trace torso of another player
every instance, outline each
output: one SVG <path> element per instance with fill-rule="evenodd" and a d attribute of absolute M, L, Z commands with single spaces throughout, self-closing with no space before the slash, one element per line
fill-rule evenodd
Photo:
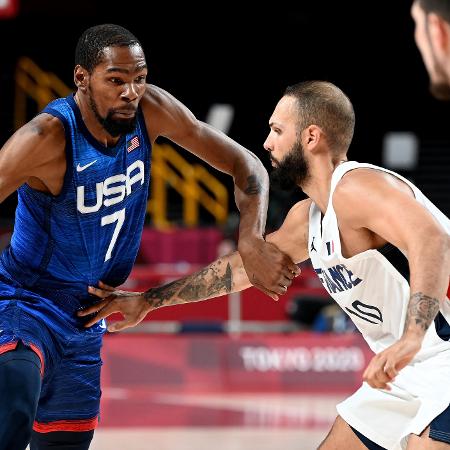
<path fill-rule="evenodd" d="M 353 162 L 349 162 L 337 167 L 333 175 L 329 204 L 324 216 L 316 204 L 311 204 L 309 216 L 309 229 L 308 248 L 311 261 L 315 271 L 326 290 L 349 316 L 362 334 L 373 351 L 378 353 L 394 343 L 403 333 L 404 326 L 410 294 L 409 277 L 409 268 L 407 256 L 401 251 L 389 243 L 378 248 L 377 243 L 373 243 L 375 248 L 364 249 L 356 238 L 353 246 L 351 236 L 341 237 L 345 230 L 341 230 L 331 200 L 335 187 L 344 174 L 350 170 L 361 167 L 389 172 L 405 181 L 396 174 L 374 166 Z M 438 316 L 435 326 L 429 329 L 417 358 L 449 346 L 450 330 L 450 313 L 449 302 L 445 302 Z M 442 224 L 450 232 L 450 221 L 414 186 L 410 185 L 416 197 Z M 342 254 L 350 254 L 354 255 L 346 258 Z"/>

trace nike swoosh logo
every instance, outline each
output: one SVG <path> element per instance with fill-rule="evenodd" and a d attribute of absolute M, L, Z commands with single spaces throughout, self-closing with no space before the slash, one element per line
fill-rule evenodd
<path fill-rule="evenodd" d="M 79 163 L 76 168 L 77 172 L 81 172 L 83 171 L 92 165 L 96 162 L 98 161 L 96 160 L 93 161 L 83 166 L 79 166 L 81 165 Z"/>

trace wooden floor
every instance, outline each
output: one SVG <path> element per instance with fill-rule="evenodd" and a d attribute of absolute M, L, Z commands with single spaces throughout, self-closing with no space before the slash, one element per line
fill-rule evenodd
<path fill-rule="evenodd" d="M 99 429 L 90 448 L 92 450 L 314 450 L 325 436 L 325 430 L 283 430 L 255 428 L 220 427 L 222 428 L 202 428 L 190 429 L 186 428 L 114 429 Z"/>
<path fill-rule="evenodd" d="M 145 399 L 145 395 L 140 398 L 127 398 L 126 393 L 114 391 L 104 392 L 106 413 L 92 443 L 91 450 L 278 450 L 314 450 L 326 435 L 336 415 L 335 408 L 336 403 L 344 399 L 346 395 L 303 395 L 283 394 L 259 395 L 255 394 L 243 395 L 230 394 L 224 395 L 160 395 Z M 132 415 L 133 408 L 136 415 Z"/>

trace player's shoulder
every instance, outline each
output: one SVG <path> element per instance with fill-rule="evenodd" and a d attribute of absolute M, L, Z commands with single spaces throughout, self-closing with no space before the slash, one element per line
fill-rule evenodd
<path fill-rule="evenodd" d="M 294 204 L 289 211 L 285 219 L 292 219 L 297 220 L 306 221 L 309 219 L 309 213 L 312 202 L 312 200 L 308 198 L 309 199 L 302 200 Z"/>
<path fill-rule="evenodd" d="M 367 200 L 366 195 L 376 196 L 377 195 L 383 195 L 391 189 L 409 190 L 404 181 L 393 173 L 384 171 L 380 168 L 374 167 L 359 167 L 346 172 L 338 182 L 333 194 L 333 203 L 338 202 L 350 203 L 352 204 L 359 201 L 363 201 Z"/>
<path fill-rule="evenodd" d="M 47 145 L 50 143 L 57 144 L 59 143 L 64 145 L 65 139 L 65 133 L 64 126 L 60 119 L 50 114 L 45 113 L 41 113 L 25 124 L 16 132 L 17 137 L 25 140 L 29 140 L 31 139 L 36 142 L 43 142 Z"/>
<path fill-rule="evenodd" d="M 298 202 L 293 205 L 287 214 L 285 218 L 281 227 L 283 229 L 295 234 L 298 232 L 303 233 L 303 228 L 307 229 L 309 222 L 309 213 L 312 202 L 311 199 L 307 199 Z"/>
<path fill-rule="evenodd" d="M 146 89 L 141 101 L 141 105 L 144 109 L 149 108 L 154 108 L 152 109 L 168 107 L 167 105 L 176 101 L 175 97 L 168 92 L 164 89 L 152 84 L 147 84 Z"/>
<path fill-rule="evenodd" d="M 356 189 L 362 186 L 369 186 L 374 183 L 379 183 L 391 176 L 387 173 L 374 167 L 375 168 L 365 167 L 357 167 L 345 173 L 339 181 L 336 186 L 335 192 L 342 192 L 344 193 L 348 190 Z"/>
<path fill-rule="evenodd" d="M 332 197 L 333 208 L 341 223 L 357 223 L 363 218 L 376 214 L 382 214 L 384 209 L 397 200 L 405 197 L 405 195 L 415 197 L 412 189 L 401 179 L 393 173 L 386 172 L 376 168 L 361 167 L 352 170 L 348 172 L 341 178 L 337 184 Z"/>

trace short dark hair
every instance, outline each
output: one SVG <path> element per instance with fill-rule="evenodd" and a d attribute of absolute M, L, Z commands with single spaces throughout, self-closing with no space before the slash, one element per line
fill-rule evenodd
<path fill-rule="evenodd" d="M 288 87 L 285 91 L 284 96 L 293 96 L 297 101 L 299 116 L 298 130 L 299 132 L 308 126 L 313 124 L 322 128 L 326 136 L 328 144 L 333 152 L 337 154 L 346 153 L 353 137 L 355 122 L 355 116 L 353 106 L 348 97 L 337 87 L 331 83 L 323 81 L 306 81 Z"/>
<path fill-rule="evenodd" d="M 126 47 L 137 45 L 142 46 L 138 39 L 129 31 L 121 26 L 113 24 L 103 24 L 95 26 L 89 28 L 83 32 L 78 41 L 75 52 L 75 65 L 79 65 L 86 69 L 89 73 L 102 61 L 104 49 L 111 46 Z"/>
<path fill-rule="evenodd" d="M 450 0 L 415 0 L 420 7 L 426 14 L 433 13 L 437 14 L 443 19 L 450 24 Z"/>

